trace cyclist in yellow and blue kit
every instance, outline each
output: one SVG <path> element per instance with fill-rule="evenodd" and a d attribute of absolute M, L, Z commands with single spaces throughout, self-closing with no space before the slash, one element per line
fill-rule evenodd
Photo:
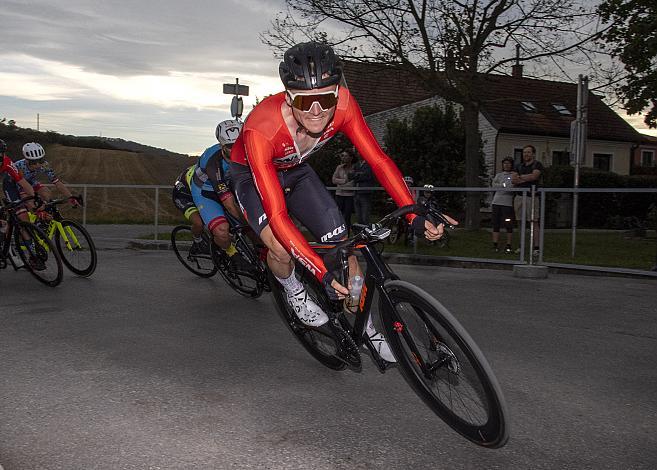
<path fill-rule="evenodd" d="M 215 133 L 218 143 L 206 149 L 200 157 L 194 168 L 189 185 L 194 204 L 198 210 L 203 221 L 213 236 L 214 242 L 232 257 L 236 252 L 235 248 L 231 243 L 228 221 L 225 216 L 225 210 L 237 219 L 241 219 L 241 213 L 235 201 L 229 185 L 230 179 L 228 162 L 230 157 L 230 151 L 242 128 L 242 123 L 236 120 L 227 120 L 219 123 Z"/>
<path fill-rule="evenodd" d="M 177 178 L 172 191 L 172 198 L 174 203 L 183 214 L 186 219 L 191 223 L 191 230 L 193 238 L 193 243 L 189 253 L 193 255 L 202 252 L 209 252 L 209 248 L 202 237 L 203 228 L 204 224 L 200 214 L 194 202 L 191 191 L 192 179 L 197 164 L 194 164 L 184 170 Z"/>

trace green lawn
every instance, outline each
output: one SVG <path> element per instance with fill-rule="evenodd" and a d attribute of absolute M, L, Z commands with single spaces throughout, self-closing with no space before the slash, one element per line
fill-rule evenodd
<path fill-rule="evenodd" d="M 650 269 L 656 264 L 657 240 L 653 230 L 648 238 L 624 238 L 624 232 L 588 231 L 577 232 L 576 258 L 571 258 L 571 232 L 549 232 L 545 233 L 544 254 L 544 262 L 551 262 L 610 267 L 618 267 L 640 269 Z M 499 259 L 520 259 L 518 254 L 495 253 L 492 248 L 491 233 L 485 230 L 474 231 L 456 230 L 450 233 L 451 237 L 449 246 L 442 248 L 429 246 L 424 240 L 418 243 L 418 253 L 434 255 Z M 398 244 L 386 247 L 388 252 L 412 252 L 414 247 Z M 504 247 L 505 233 L 500 233 L 500 247 Z M 517 232 L 514 236 L 514 249 L 519 247 Z"/>
<path fill-rule="evenodd" d="M 624 232 L 598 231 L 585 230 L 577 233 L 576 257 L 571 259 L 571 235 L 570 231 L 546 232 L 544 261 L 549 262 L 609 267 L 616 267 L 649 270 L 656 264 L 657 242 L 654 231 L 650 232 L 648 238 L 624 238 Z M 506 254 L 501 251 L 497 253 L 493 251 L 490 232 L 486 230 L 472 231 L 458 229 L 450 232 L 450 241 L 447 247 L 430 246 L 423 240 L 418 243 L 417 254 L 494 259 L 519 260 L 519 254 Z M 413 253 L 413 246 L 405 246 L 400 242 L 394 245 L 386 244 L 385 252 Z M 170 233 L 159 233 L 159 240 L 166 240 L 170 238 Z M 514 250 L 519 247 L 518 234 L 514 233 Z M 501 233 L 501 249 L 504 245 L 505 234 Z M 153 239 L 152 233 L 141 237 L 147 239 Z"/>

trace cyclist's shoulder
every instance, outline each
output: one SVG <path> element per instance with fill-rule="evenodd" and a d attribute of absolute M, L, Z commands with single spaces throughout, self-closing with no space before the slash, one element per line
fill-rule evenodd
<path fill-rule="evenodd" d="M 242 133 L 245 137 L 252 138 L 263 138 L 269 140 L 273 140 L 281 130 L 285 128 L 285 123 L 281 111 L 281 106 L 285 98 L 284 91 L 267 97 L 255 107 L 246 120 Z"/>
<path fill-rule="evenodd" d="M 209 159 L 221 151 L 221 144 L 217 143 L 207 148 L 206 148 L 199 158 L 197 164 L 202 167 L 205 167 Z"/>

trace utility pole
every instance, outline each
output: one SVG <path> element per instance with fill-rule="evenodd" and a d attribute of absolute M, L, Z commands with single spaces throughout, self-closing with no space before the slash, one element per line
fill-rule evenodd
<path fill-rule="evenodd" d="M 571 245 L 571 258 L 575 258 L 576 244 L 576 234 L 578 214 L 578 196 L 580 165 L 585 161 L 587 138 L 588 108 L 588 76 L 579 75 L 577 94 L 577 106 L 575 126 L 571 126 L 571 153 L 574 153 L 574 183 L 573 204 L 572 236 Z"/>
<path fill-rule="evenodd" d="M 37 114 L 37 131 L 41 130 L 40 129 L 40 116 L 38 112 Z"/>

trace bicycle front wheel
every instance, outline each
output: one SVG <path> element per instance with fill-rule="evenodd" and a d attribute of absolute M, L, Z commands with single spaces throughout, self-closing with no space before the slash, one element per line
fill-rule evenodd
<path fill-rule="evenodd" d="M 171 244 L 174 252 L 181 263 L 191 272 L 201 277 L 207 278 L 211 277 L 217 273 L 218 269 L 213 260 L 210 252 L 205 253 L 192 251 L 193 241 L 191 227 L 186 225 L 181 225 L 174 228 L 171 234 Z M 208 248 L 210 245 L 210 241 L 204 232 L 203 237 Z"/>
<path fill-rule="evenodd" d="M 63 277 L 63 268 L 60 256 L 54 245 L 42 229 L 30 223 L 21 221 L 18 224 L 14 233 L 14 241 L 16 249 L 27 270 L 39 281 L 49 286 L 54 287 L 60 283 Z"/>
<path fill-rule="evenodd" d="M 95 246 L 89 234 L 85 228 L 74 221 L 66 220 L 62 220 L 61 225 L 55 232 L 55 244 L 62 258 L 62 262 L 70 271 L 79 276 L 88 277 L 95 271 L 97 264 L 97 254 Z"/>
<path fill-rule="evenodd" d="M 399 363 L 403 376 L 428 406 L 434 412 L 456 431 L 471 441 L 484 447 L 495 448 L 503 446 L 508 440 L 509 431 L 505 401 L 499 384 L 483 354 L 466 331 L 445 307 L 422 289 L 403 281 L 391 281 L 386 284 L 380 299 L 380 309 L 387 338 Z"/>

